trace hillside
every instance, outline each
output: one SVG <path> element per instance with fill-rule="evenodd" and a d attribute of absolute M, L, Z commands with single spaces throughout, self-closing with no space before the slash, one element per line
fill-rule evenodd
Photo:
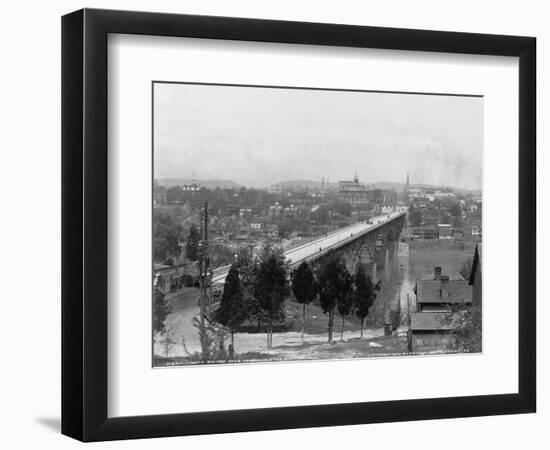
<path fill-rule="evenodd" d="M 167 188 L 174 186 L 180 186 L 186 184 L 190 184 L 194 182 L 198 183 L 202 186 L 209 189 L 213 189 L 217 187 L 224 188 L 233 188 L 237 189 L 241 187 L 241 186 L 233 181 L 229 180 L 219 180 L 215 179 L 209 180 L 204 180 L 196 179 L 198 180 L 179 178 L 162 178 L 156 180 L 158 184 Z"/>

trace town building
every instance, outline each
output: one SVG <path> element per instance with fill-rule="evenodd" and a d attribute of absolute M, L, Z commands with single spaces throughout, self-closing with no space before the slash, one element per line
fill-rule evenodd
<path fill-rule="evenodd" d="M 240 213 L 240 206 L 237 204 L 228 204 L 226 208 L 228 217 L 229 216 L 238 217 Z"/>
<path fill-rule="evenodd" d="M 360 208 L 364 208 L 368 206 L 369 202 L 368 196 L 368 192 L 365 186 L 359 182 L 357 173 L 352 181 L 339 181 L 339 190 L 338 195 L 338 199 L 349 204 L 353 207 Z"/>
<path fill-rule="evenodd" d="M 199 192 L 201 188 L 200 184 L 199 184 L 196 182 L 191 182 L 193 183 L 181 185 L 183 186 L 180 188 L 185 192 Z"/>
<path fill-rule="evenodd" d="M 450 224 L 439 224 L 437 225 L 438 233 L 438 238 L 441 239 L 450 239 L 453 237 L 452 232 L 452 228 Z"/>
<path fill-rule="evenodd" d="M 298 208 L 293 204 L 283 209 L 283 216 L 286 218 L 298 218 Z"/>
<path fill-rule="evenodd" d="M 250 236 L 250 226 L 247 222 L 243 220 L 239 220 L 237 224 L 236 235 L 235 233 L 234 239 L 237 240 L 248 240 Z"/>
<path fill-rule="evenodd" d="M 436 224 L 423 224 L 418 226 L 412 227 L 412 232 L 413 238 L 418 239 L 435 239 L 436 235 Z"/>
<path fill-rule="evenodd" d="M 452 190 L 448 189 L 444 189 L 442 190 L 435 190 L 434 197 L 438 200 L 452 200 L 456 198 L 456 195 Z"/>
<path fill-rule="evenodd" d="M 432 352 L 444 350 L 449 347 L 452 341 L 453 319 L 449 313 L 435 312 L 417 312 L 410 314 L 411 340 L 411 350 L 414 352 Z"/>
<path fill-rule="evenodd" d="M 417 297 L 417 312 L 451 311 L 453 306 L 472 303 L 472 288 L 467 281 L 461 278 L 454 279 L 450 279 L 448 275 L 442 275 L 441 267 L 434 267 L 434 277 L 431 279 L 425 279 L 417 280 L 415 288 L 415 293 Z"/>
<path fill-rule="evenodd" d="M 288 201 L 293 205 L 300 207 L 306 207 L 310 208 L 313 204 L 313 198 L 312 194 L 308 191 L 302 191 L 298 192 L 294 192 L 288 195 Z"/>
<path fill-rule="evenodd" d="M 268 187 L 267 191 L 271 194 L 279 194 L 283 192 L 283 187 L 280 185 L 273 185 L 269 187 Z"/>
<path fill-rule="evenodd" d="M 246 218 L 251 216 L 252 214 L 252 209 L 250 208 L 240 208 L 239 211 L 239 216 L 243 218 Z"/>
<path fill-rule="evenodd" d="M 277 219 L 277 218 L 281 217 L 283 209 L 283 208 L 278 201 L 275 204 L 269 207 L 268 212 L 268 216 L 271 218 Z"/>
<path fill-rule="evenodd" d="M 434 267 L 434 279 L 427 279 L 417 280 L 415 288 L 416 300 L 416 312 L 410 313 L 410 344 L 412 351 L 417 352 L 439 351 L 446 350 L 452 342 L 452 331 L 456 325 L 453 307 L 472 304 L 473 290 L 469 282 L 463 279 L 451 279 L 446 275 L 442 275 L 441 267 Z"/>

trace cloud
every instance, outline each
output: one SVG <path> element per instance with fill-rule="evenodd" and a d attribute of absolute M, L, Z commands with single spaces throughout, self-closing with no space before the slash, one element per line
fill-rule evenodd
<path fill-rule="evenodd" d="M 154 126 L 155 152 L 155 178 L 189 177 L 230 179 L 243 185 L 264 186 L 287 179 L 350 179 L 356 170 L 363 181 L 404 181 L 407 170 L 411 173 L 411 181 L 429 184 L 444 184 L 480 189 L 483 137 L 483 99 L 470 97 L 264 88 L 169 84 L 156 84 L 155 89 L 155 122 Z"/>

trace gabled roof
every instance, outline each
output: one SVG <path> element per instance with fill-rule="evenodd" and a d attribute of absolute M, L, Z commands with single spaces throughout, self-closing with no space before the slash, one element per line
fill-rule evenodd
<path fill-rule="evenodd" d="M 417 280 L 416 289 L 417 303 L 472 303 L 472 288 L 466 280 L 450 280 L 446 283 L 442 284 L 441 280 Z M 442 297 L 442 290 L 448 292 L 448 296 Z"/>
<path fill-rule="evenodd" d="M 417 312 L 410 314 L 411 324 L 411 330 L 424 331 L 451 330 L 454 328 L 454 321 L 452 313 L 438 312 Z"/>

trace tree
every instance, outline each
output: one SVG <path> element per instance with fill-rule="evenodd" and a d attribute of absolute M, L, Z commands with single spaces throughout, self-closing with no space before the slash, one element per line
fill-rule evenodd
<path fill-rule="evenodd" d="M 190 228 L 186 245 L 186 257 L 191 261 L 197 261 L 199 258 L 199 243 L 201 239 L 200 233 L 195 224 L 192 224 Z"/>
<path fill-rule="evenodd" d="M 243 248 L 239 252 L 236 264 L 239 270 L 240 279 L 241 283 L 242 297 L 247 319 L 251 322 L 256 322 L 258 332 L 261 330 L 261 324 L 268 318 L 265 312 L 261 307 L 260 303 L 254 294 L 257 267 L 253 260 L 249 251 Z"/>
<path fill-rule="evenodd" d="M 164 354 L 164 358 L 168 359 L 170 356 L 170 354 L 177 344 L 176 337 L 179 327 L 179 326 L 172 324 L 165 330 L 164 335 L 160 341 L 161 346 Z"/>
<path fill-rule="evenodd" d="M 177 256 L 179 253 L 179 237 L 182 231 L 181 226 L 175 223 L 171 216 L 165 213 L 154 210 L 153 219 L 153 257 L 156 262 L 164 262 L 171 256 Z"/>
<path fill-rule="evenodd" d="M 324 225 L 328 224 L 330 220 L 330 216 L 329 215 L 330 211 L 328 207 L 324 205 L 320 205 L 316 210 L 312 212 L 311 217 L 312 220 L 319 224 Z"/>
<path fill-rule="evenodd" d="M 166 198 L 167 202 L 171 203 L 172 202 L 181 201 L 182 199 L 183 192 L 181 186 L 173 186 L 169 188 L 168 188 L 166 192 Z"/>
<path fill-rule="evenodd" d="M 254 295 L 258 300 L 261 307 L 265 312 L 268 320 L 267 341 L 268 348 L 272 347 L 273 321 L 282 315 L 282 311 L 284 301 L 289 292 L 285 262 L 283 253 L 281 249 L 273 249 L 267 246 L 260 252 L 259 259 L 259 264 L 256 273 L 254 288 Z"/>
<path fill-rule="evenodd" d="M 154 287 L 153 296 L 153 332 L 154 336 L 164 333 L 166 329 L 165 326 L 165 321 L 167 317 L 170 312 L 170 309 L 166 302 L 164 293 L 159 289 Z"/>
<path fill-rule="evenodd" d="M 451 334 L 452 338 L 448 346 L 449 350 L 460 352 L 466 352 L 473 353 L 482 351 L 482 316 L 481 305 L 460 305 L 454 309 L 452 314 L 447 317 L 446 323 L 451 324 L 453 328 Z"/>
<path fill-rule="evenodd" d="M 307 262 L 302 262 L 294 273 L 292 280 L 292 289 L 297 302 L 303 305 L 302 330 L 302 345 L 304 341 L 306 305 L 312 302 L 315 298 L 317 293 L 316 284 L 313 272 Z"/>
<path fill-rule="evenodd" d="M 353 282 L 352 278 L 347 270 L 343 274 L 341 291 L 337 301 L 337 308 L 338 312 L 341 316 L 342 320 L 341 327 L 341 341 L 343 341 L 343 337 L 345 320 L 345 316 L 349 315 L 351 311 L 353 304 Z"/>
<path fill-rule="evenodd" d="M 412 206 L 411 206 L 409 210 L 409 219 L 412 226 L 417 226 L 421 225 L 423 219 L 422 217 L 422 213 L 419 209 Z"/>
<path fill-rule="evenodd" d="M 354 301 L 355 313 L 361 322 L 361 340 L 363 336 L 364 323 L 369 313 L 370 309 L 373 305 L 377 295 L 374 285 L 370 277 L 367 277 L 363 265 L 359 263 L 354 279 Z"/>
<path fill-rule="evenodd" d="M 343 262 L 338 258 L 334 258 L 322 265 L 319 272 L 318 281 L 318 289 L 320 302 L 323 312 L 328 315 L 328 342 L 332 342 L 333 334 L 335 307 L 336 308 L 342 295 L 348 295 L 349 274 Z"/>
<path fill-rule="evenodd" d="M 461 217 L 462 215 L 462 207 L 460 203 L 461 202 L 454 202 L 450 208 L 450 212 L 451 216 L 456 217 Z"/>
<path fill-rule="evenodd" d="M 338 200 L 331 204 L 331 209 L 332 209 L 334 213 L 339 214 L 343 216 L 350 217 L 351 215 L 352 209 L 350 204 L 344 201 L 340 201 Z"/>
<path fill-rule="evenodd" d="M 219 306 L 215 312 L 214 315 L 216 321 L 230 330 L 232 347 L 234 348 L 234 333 L 246 318 L 246 312 L 242 300 L 242 294 L 239 277 L 239 271 L 234 263 L 231 267 L 225 280 L 224 289 Z"/>
<path fill-rule="evenodd" d="M 472 268 L 473 260 L 473 258 L 469 257 L 463 263 L 459 272 L 462 277 L 466 280 L 469 280 Z"/>

